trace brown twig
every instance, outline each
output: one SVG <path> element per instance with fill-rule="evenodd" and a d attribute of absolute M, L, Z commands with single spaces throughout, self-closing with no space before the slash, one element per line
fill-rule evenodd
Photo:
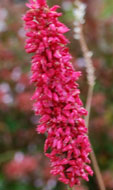
<path fill-rule="evenodd" d="M 95 84 L 95 71 L 93 65 L 92 60 L 90 56 L 90 51 L 88 49 L 84 36 L 82 29 L 82 24 L 80 27 L 80 40 L 79 38 L 80 45 L 83 53 L 84 59 L 85 57 L 86 67 L 87 76 L 88 84 L 89 86 L 87 99 L 86 104 L 86 109 L 88 112 L 88 114 L 86 118 L 85 119 L 86 125 L 88 129 L 89 124 L 89 120 L 91 107 L 91 103 L 92 99 L 94 86 Z"/>
<path fill-rule="evenodd" d="M 88 84 L 89 86 L 87 99 L 86 104 L 86 108 L 88 112 L 88 114 L 85 119 L 85 122 L 88 129 L 89 124 L 89 120 L 91 107 L 91 103 L 93 94 L 93 91 L 95 83 L 95 73 L 91 57 L 90 58 L 90 53 L 85 40 L 82 28 L 82 24 L 80 27 L 80 36 L 79 40 L 80 44 L 86 64 L 86 68 Z M 90 153 L 90 157 L 92 161 L 92 163 L 95 173 L 96 177 L 100 190 L 105 190 L 105 187 L 102 177 L 97 161 L 95 154 L 93 150 L 93 149 L 92 147 L 92 152 Z"/>

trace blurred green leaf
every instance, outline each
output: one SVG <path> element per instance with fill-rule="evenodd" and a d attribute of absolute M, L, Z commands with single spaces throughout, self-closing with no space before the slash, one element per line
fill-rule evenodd
<path fill-rule="evenodd" d="M 11 159 L 12 159 L 13 155 L 14 155 L 15 151 L 8 151 L 4 153 L 1 153 L 0 156 L 0 164 L 8 161 Z"/>
<path fill-rule="evenodd" d="M 111 16 L 112 14 L 113 16 L 113 0 L 104 0 L 104 9 L 102 13 L 102 17 L 107 18 Z"/>

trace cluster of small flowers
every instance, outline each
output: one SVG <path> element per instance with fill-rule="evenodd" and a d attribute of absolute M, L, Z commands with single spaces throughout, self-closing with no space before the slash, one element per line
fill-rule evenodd
<path fill-rule="evenodd" d="M 31 156 L 26 156 L 22 153 L 21 152 L 17 152 L 14 157 L 14 159 L 10 161 L 6 164 L 4 168 L 4 172 L 8 178 L 12 179 L 16 179 L 21 178 L 34 171 L 37 167 L 37 161 L 35 157 Z"/>
<path fill-rule="evenodd" d="M 73 14 L 75 18 L 74 25 L 74 38 L 76 39 L 80 39 L 80 32 L 81 28 L 80 25 L 85 23 L 85 19 L 84 18 L 86 10 L 86 4 L 83 3 L 78 0 L 74 2 L 75 8 L 73 10 Z"/>
<path fill-rule="evenodd" d="M 81 25 L 85 23 L 85 19 L 84 18 L 86 10 L 86 4 L 83 3 L 78 0 L 74 2 L 75 6 L 74 10 L 73 11 L 73 15 L 74 13 L 75 20 L 73 24 L 74 24 L 74 39 L 79 40 L 80 40 L 81 36 L 82 29 Z M 87 70 L 88 76 L 87 74 L 89 83 L 90 84 L 92 85 L 93 84 L 95 79 L 94 79 L 93 75 L 94 77 L 94 67 L 93 69 L 92 64 L 88 64 Z M 92 57 L 93 56 L 93 52 L 92 51 L 88 51 L 87 50 L 86 55 L 88 59 Z"/>
<path fill-rule="evenodd" d="M 44 0 L 38 0 L 34 1 L 32 0 L 26 5 L 30 8 L 24 16 L 23 18 L 25 22 L 25 28 L 27 31 L 26 36 L 28 37 L 26 40 L 26 46 L 25 46 L 27 53 L 36 53 L 32 58 L 32 73 L 31 82 L 35 83 L 36 87 L 36 91 L 33 97 L 34 101 L 35 99 L 34 108 L 35 114 L 41 116 L 40 123 L 37 127 L 37 132 L 42 134 L 46 132 L 48 135 L 45 144 L 45 152 L 46 156 L 50 158 L 52 167 L 51 172 L 54 175 L 59 175 L 59 180 L 67 184 L 71 187 L 76 184 L 80 184 L 80 177 L 88 181 L 88 174 L 92 175 L 93 173 L 89 165 L 90 161 L 88 157 L 91 150 L 90 145 L 87 134 L 87 129 L 85 125 L 84 119 L 82 119 L 82 116 L 87 114 L 87 111 L 82 107 L 82 103 L 79 97 L 80 92 L 78 88 L 78 84 L 76 82 L 80 76 L 80 72 L 75 72 L 71 62 L 71 56 L 67 47 L 66 46 L 68 42 L 66 38 L 63 34 L 69 30 L 65 25 L 58 21 L 58 17 L 62 14 L 55 11 L 60 6 L 54 6 L 51 8 L 49 8 Z"/>

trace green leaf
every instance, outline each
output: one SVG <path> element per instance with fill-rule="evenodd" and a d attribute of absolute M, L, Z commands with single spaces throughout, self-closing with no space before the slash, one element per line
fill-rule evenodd
<path fill-rule="evenodd" d="M 104 9 L 102 13 L 102 17 L 107 18 L 109 18 L 112 14 L 113 16 L 113 0 L 104 0 Z"/>

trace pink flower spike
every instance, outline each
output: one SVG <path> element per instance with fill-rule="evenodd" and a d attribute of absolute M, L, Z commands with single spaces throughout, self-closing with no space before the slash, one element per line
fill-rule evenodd
<path fill-rule="evenodd" d="M 48 5 L 47 5 L 45 0 L 30 0 L 27 6 L 30 8 L 22 19 L 25 21 L 26 35 L 26 44 L 25 48 L 27 53 L 35 53 L 32 57 L 32 64 L 31 68 L 32 72 L 31 82 L 35 85 L 36 89 L 32 99 L 34 103 L 33 109 L 36 115 L 40 115 L 39 125 L 37 126 L 36 130 L 39 134 L 42 133 L 42 134 L 46 132 L 47 136 L 44 147 L 44 152 L 46 156 L 50 159 L 51 165 L 51 173 L 54 175 L 58 175 L 60 181 L 72 187 L 77 184 L 80 184 L 80 178 L 84 179 L 88 182 L 88 175 L 93 175 L 93 172 L 89 165 L 91 160 L 87 157 L 91 151 L 89 140 L 87 134 L 87 130 L 83 116 L 87 115 L 87 111 L 82 107 L 82 102 L 79 96 L 80 92 L 77 82 L 78 78 L 81 76 L 81 72 L 76 72 L 73 67 L 71 60 L 72 58 L 67 47 L 68 39 L 63 35 L 70 30 L 62 23 L 57 18 L 62 14 L 56 12 L 56 9 L 60 7 L 56 5 L 49 9 Z M 47 152 L 49 148 L 49 154 Z"/>

